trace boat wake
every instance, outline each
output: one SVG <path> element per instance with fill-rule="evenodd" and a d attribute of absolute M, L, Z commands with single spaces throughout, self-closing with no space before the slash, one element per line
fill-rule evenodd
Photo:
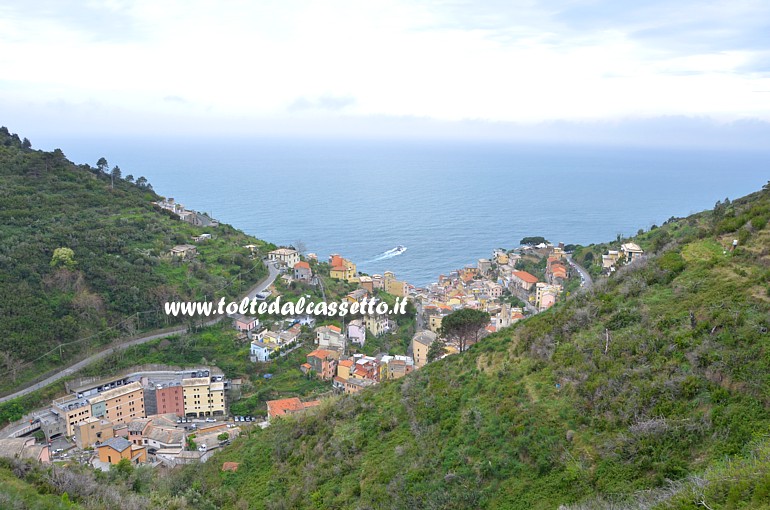
<path fill-rule="evenodd" d="M 404 246 L 400 245 L 396 247 L 386 251 L 382 253 L 368 262 L 374 262 L 392 258 L 402 254 L 408 249 Z"/>

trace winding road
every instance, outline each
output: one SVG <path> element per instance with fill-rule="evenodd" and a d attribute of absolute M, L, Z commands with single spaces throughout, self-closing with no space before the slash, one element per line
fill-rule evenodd
<path fill-rule="evenodd" d="M 578 264 L 572 259 L 571 255 L 567 255 L 566 257 L 569 264 L 580 274 L 581 278 L 581 288 L 588 290 L 593 286 L 593 281 L 590 275 L 587 270 Z"/>
<path fill-rule="evenodd" d="M 187 331 L 186 325 L 152 331 L 96 353 L 57 372 L 45 379 L 16 392 L 0 398 L 0 403 L 20 397 L 45 387 L 84 368 L 90 364 L 118 351 L 159 339 L 172 336 L 178 335 Z M 269 273 L 267 277 L 252 287 L 244 296 L 253 299 L 255 295 L 267 289 L 275 280 L 279 274 L 279 270 L 275 262 L 264 261 Z M 219 316 L 201 325 L 208 326 L 213 325 L 221 321 L 225 316 Z"/>

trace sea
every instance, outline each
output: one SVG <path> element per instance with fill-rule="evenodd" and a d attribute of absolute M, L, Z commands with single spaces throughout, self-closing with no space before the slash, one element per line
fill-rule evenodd
<path fill-rule="evenodd" d="M 420 287 L 436 280 L 439 275 L 491 256 L 495 248 L 514 249 L 524 236 L 542 236 L 554 243 L 598 243 L 633 234 L 669 219 L 712 208 L 717 200 L 733 199 L 760 189 L 770 178 L 770 152 L 626 147 L 527 145 L 497 142 L 262 139 L 67 139 L 58 145 L 71 161 L 94 164 L 102 155 L 125 175 L 145 176 L 157 192 L 276 245 L 300 245 L 323 260 L 335 252 L 356 262 L 360 271 L 371 274 L 391 270 L 400 278 Z"/>

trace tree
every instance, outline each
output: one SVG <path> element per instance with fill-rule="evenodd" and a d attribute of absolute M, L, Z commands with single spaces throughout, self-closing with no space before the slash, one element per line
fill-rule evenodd
<path fill-rule="evenodd" d="M 427 355 L 427 361 L 430 362 L 434 361 L 442 357 L 446 352 L 445 341 L 438 339 L 430 345 Z"/>
<path fill-rule="evenodd" d="M 529 237 L 525 237 L 521 239 L 520 244 L 530 246 L 537 245 L 543 243 L 547 244 L 547 240 L 541 236 L 533 236 Z"/>
<path fill-rule="evenodd" d="M 22 148 L 26 150 L 28 150 L 32 148 L 31 143 L 29 139 L 25 137 L 22 142 Z"/>
<path fill-rule="evenodd" d="M 452 339 L 458 341 L 460 352 L 464 352 L 469 344 L 477 342 L 479 340 L 482 329 L 487 325 L 490 319 L 490 315 L 487 312 L 466 308 L 453 312 L 442 319 L 441 336 L 448 339 Z"/>
<path fill-rule="evenodd" d="M 122 477 L 127 478 L 130 476 L 133 471 L 133 465 L 131 464 L 131 460 L 127 458 L 123 458 L 116 464 L 111 466 L 111 470 L 113 470 L 117 473 Z"/>
<path fill-rule="evenodd" d="M 147 179 L 143 176 L 139 176 L 141 177 L 137 178 L 135 184 L 141 188 L 143 188 L 147 186 Z"/>
<path fill-rule="evenodd" d="M 115 179 L 120 180 L 122 174 L 120 168 L 116 165 L 112 170 L 110 176 L 111 174 L 111 188 L 114 188 L 114 183 Z"/>
<path fill-rule="evenodd" d="M 4 351 L 0 351 L 0 358 L 4 367 L 10 375 L 12 382 L 16 381 L 18 371 L 21 367 L 21 363 L 17 360 L 11 352 Z"/>
<path fill-rule="evenodd" d="M 100 157 L 96 164 L 98 171 L 105 174 L 108 167 L 108 163 L 107 160 L 103 157 Z"/>
<path fill-rule="evenodd" d="M 134 176 L 132 174 L 128 174 L 125 179 L 127 182 L 132 183 L 134 180 Z"/>
<path fill-rule="evenodd" d="M 55 248 L 50 264 L 50 266 L 55 268 L 60 267 L 64 267 L 68 269 L 73 269 L 77 263 L 74 259 L 74 252 L 72 249 L 65 247 Z"/>

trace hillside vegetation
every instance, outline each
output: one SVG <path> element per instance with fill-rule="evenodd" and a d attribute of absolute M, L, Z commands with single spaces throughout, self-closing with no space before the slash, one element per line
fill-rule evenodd
<path fill-rule="evenodd" d="M 169 319 L 162 312 L 162 303 L 172 299 L 198 299 L 208 296 L 234 296 L 267 274 L 258 256 L 252 259 L 245 244 L 257 244 L 264 252 L 269 246 L 226 225 L 215 228 L 193 227 L 152 204 L 160 198 L 143 178 L 121 177 L 119 169 L 113 179 L 109 168 L 72 164 L 59 149 L 49 152 L 33 150 L 29 142 L 0 128 L 0 278 L 0 393 L 7 393 L 26 382 L 116 338 L 170 325 Z M 187 263 L 167 256 L 173 245 L 192 243 L 191 236 L 209 232 L 215 239 L 198 244 L 199 256 Z"/>

